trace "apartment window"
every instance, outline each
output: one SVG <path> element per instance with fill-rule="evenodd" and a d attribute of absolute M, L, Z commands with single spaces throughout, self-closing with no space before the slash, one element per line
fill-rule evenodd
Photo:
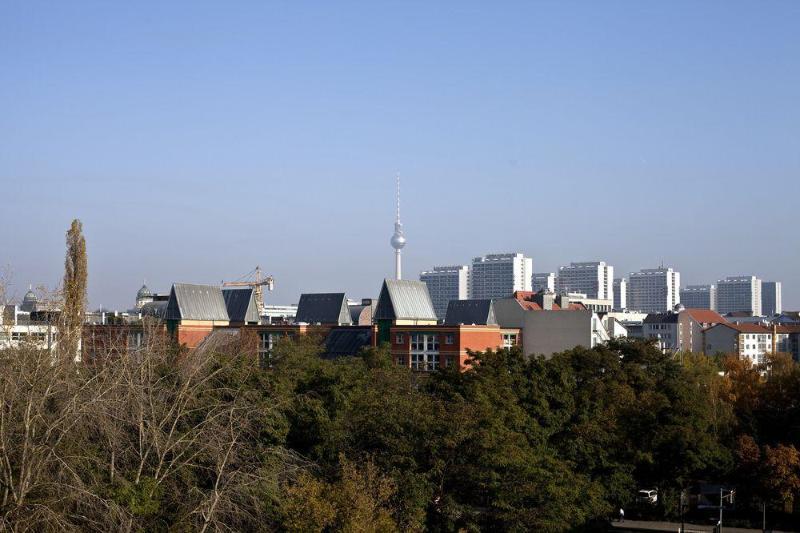
<path fill-rule="evenodd" d="M 449 333 L 445 335 L 445 344 L 449 345 L 453 345 L 455 341 L 455 337 L 453 333 Z"/>
<path fill-rule="evenodd" d="M 454 366 L 455 366 L 455 358 L 452 356 L 447 356 L 445 360 L 445 367 L 450 368 Z"/>
<path fill-rule="evenodd" d="M 133 352 L 141 349 L 143 345 L 143 332 L 129 332 L 127 338 L 128 351 Z"/>
<path fill-rule="evenodd" d="M 261 332 L 259 335 L 259 343 L 258 350 L 259 366 L 262 368 L 266 368 L 271 367 L 271 359 L 274 348 L 279 340 L 283 335 L 283 333 L 277 332 Z"/>
<path fill-rule="evenodd" d="M 401 345 L 404 344 L 404 334 L 400 333 L 398 334 L 396 334 L 395 340 L 395 344 Z"/>
<path fill-rule="evenodd" d="M 404 356 L 397 356 L 396 358 L 396 362 L 398 366 L 407 366 L 406 361 Z"/>
<path fill-rule="evenodd" d="M 411 333 L 411 368 L 415 370 L 424 371 L 434 371 L 438 369 L 439 363 L 439 339 L 437 334 Z"/>
<path fill-rule="evenodd" d="M 517 344 L 517 334 L 511 333 L 503 333 L 503 348 L 511 348 Z"/>

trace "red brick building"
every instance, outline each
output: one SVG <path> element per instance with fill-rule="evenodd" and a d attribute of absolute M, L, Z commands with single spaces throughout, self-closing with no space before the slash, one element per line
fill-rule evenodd
<path fill-rule="evenodd" d="M 470 353 L 497 349 L 515 344 L 519 337 L 517 329 L 505 330 L 496 325 L 462 325 L 409 326 L 401 325 L 391 327 L 391 353 L 394 363 L 419 371 L 433 371 L 443 368 L 457 367 L 462 370 L 469 368 Z"/>

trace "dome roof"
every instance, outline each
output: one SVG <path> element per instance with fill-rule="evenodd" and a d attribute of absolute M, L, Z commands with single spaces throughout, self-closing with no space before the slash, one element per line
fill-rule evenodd
<path fill-rule="evenodd" d="M 25 295 L 23 299 L 23 302 L 28 303 L 33 303 L 38 302 L 38 298 L 34 292 L 30 289 L 29 289 Z"/>
<path fill-rule="evenodd" d="M 152 293 L 144 283 L 137 293 L 137 299 L 140 298 L 150 297 L 153 295 Z"/>

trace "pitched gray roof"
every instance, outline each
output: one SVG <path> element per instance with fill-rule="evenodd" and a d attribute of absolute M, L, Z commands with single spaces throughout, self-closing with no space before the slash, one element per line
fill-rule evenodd
<path fill-rule="evenodd" d="M 490 299 L 472 299 L 468 300 L 451 300 L 448 305 L 445 324 L 450 325 L 466 324 L 485 325 L 496 325 L 497 323 L 495 316 L 493 301 Z"/>
<path fill-rule="evenodd" d="M 255 291 L 251 288 L 246 288 L 242 289 L 222 289 L 223 296 L 229 317 L 231 322 L 259 322 L 259 317 L 258 308 L 255 299 Z"/>
<path fill-rule="evenodd" d="M 302 294 L 298 306 L 295 318 L 295 321 L 299 323 L 320 324 L 330 324 L 347 325 L 351 324 L 351 319 L 350 312 L 348 308 L 345 293 L 318 293 L 314 294 Z"/>
<path fill-rule="evenodd" d="M 679 320 L 679 315 L 676 313 L 665 312 L 667 313 L 653 313 L 649 314 L 644 318 L 643 323 L 648 324 L 656 324 L 677 323 Z"/>
<path fill-rule="evenodd" d="M 393 320 L 403 319 L 410 320 L 438 320 L 432 303 L 427 286 L 423 281 L 385 279 L 381 290 L 374 316 L 376 320 L 388 319 Z"/>
<path fill-rule="evenodd" d="M 168 302 L 164 301 L 155 301 L 153 302 L 148 302 L 143 305 L 140 311 L 142 315 L 155 317 L 158 318 L 162 318 L 164 317 Z"/>
<path fill-rule="evenodd" d="M 361 349 L 371 345 L 372 337 L 372 326 L 363 326 L 361 327 L 353 327 L 333 328 L 326 337 L 325 342 L 325 350 L 322 357 L 331 358 L 357 355 Z"/>
<path fill-rule="evenodd" d="M 177 283 L 172 286 L 164 318 L 168 320 L 193 320 L 216 321 L 228 321 L 229 317 L 221 289 L 216 286 Z"/>

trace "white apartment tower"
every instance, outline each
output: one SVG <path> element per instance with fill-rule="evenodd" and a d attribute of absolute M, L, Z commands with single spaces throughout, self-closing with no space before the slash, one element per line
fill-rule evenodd
<path fill-rule="evenodd" d="M 662 267 L 654 269 L 644 269 L 638 272 L 631 273 L 628 280 L 628 298 L 627 307 L 631 310 L 650 313 L 670 311 L 680 302 L 679 290 L 680 282 L 680 274 L 671 268 Z"/>
<path fill-rule="evenodd" d="M 471 298 L 478 299 L 508 298 L 516 291 L 531 291 L 531 280 L 533 272 L 532 266 L 532 259 L 520 253 L 507 253 L 505 254 L 491 254 L 474 258 L 472 263 L 471 282 Z"/>
<path fill-rule="evenodd" d="M 465 265 L 457 265 L 453 266 L 436 266 L 431 270 L 420 272 L 420 280 L 426 284 L 437 316 L 441 321 L 445 318 L 449 302 L 453 300 L 463 300 L 469 298 L 469 267 Z"/>
<path fill-rule="evenodd" d="M 576 293 L 586 294 L 588 298 L 613 300 L 613 267 L 602 261 L 597 262 L 574 262 L 567 266 L 560 267 L 556 284 L 559 294 Z"/>
<path fill-rule="evenodd" d="M 702 309 L 717 310 L 717 304 L 716 287 L 713 285 L 688 285 L 680 290 L 680 301 L 685 308 L 694 309 Z"/>
<path fill-rule="evenodd" d="M 532 291 L 537 292 L 543 291 L 548 292 L 555 292 L 556 288 L 555 285 L 556 277 L 555 273 L 549 272 L 551 273 L 533 273 L 531 283 Z"/>
<path fill-rule="evenodd" d="M 744 312 L 754 316 L 761 316 L 762 312 L 761 303 L 761 299 L 762 281 L 754 275 L 741 275 L 739 276 L 730 276 L 717 282 L 717 310 L 720 314 L 724 314 L 736 312 Z"/>
<path fill-rule="evenodd" d="M 782 305 L 781 282 L 763 281 L 761 288 L 761 310 L 764 316 L 772 316 L 782 314 Z"/>
<path fill-rule="evenodd" d="M 616 278 L 613 282 L 613 309 L 619 311 L 627 309 L 627 281 L 623 278 Z"/>

